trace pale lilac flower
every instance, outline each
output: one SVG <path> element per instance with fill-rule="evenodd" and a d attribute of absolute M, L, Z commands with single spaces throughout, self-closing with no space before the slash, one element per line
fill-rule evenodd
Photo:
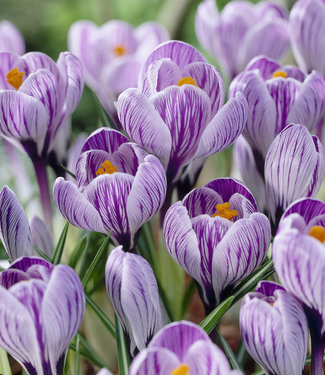
<path fill-rule="evenodd" d="M 239 181 L 229 178 L 213 180 L 203 187 L 195 189 L 186 196 L 183 201 L 173 204 L 167 212 L 164 223 L 164 234 L 168 250 L 173 258 L 200 286 L 200 292 L 207 311 L 213 309 L 225 297 L 224 292 L 257 268 L 264 261 L 269 246 L 271 235 L 270 224 L 266 216 L 258 212 L 255 200 L 247 188 Z"/>
<path fill-rule="evenodd" d="M 138 232 L 142 225 L 157 213 L 165 199 L 166 189 L 166 176 L 162 165 L 156 157 L 148 154 L 139 146 L 131 142 L 122 134 L 112 129 L 102 128 L 94 132 L 87 140 L 84 145 L 76 167 L 77 187 L 73 182 L 58 178 L 53 187 L 54 200 L 63 216 L 71 223 L 76 226 L 84 229 L 108 234 L 112 231 L 111 236 L 115 243 L 131 250 L 134 246 Z"/>
<path fill-rule="evenodd" d="M 125 332 L 130 340 L 130 350 L 133 355 L 136 350 L 141 350 L 145 348 L 155 333 L 165 325 L 165 320 L 164 311 L 160 302 L 157 283 L 152 269 L 147 261 L 139 255 L 124 252 L 121 245 L 112 251 L 109 256 L 106 264 L 105 275 L 106 287 L 109 298 Z"/>
<path fill-rule="evenodd" d="M 95 92 L 106 110 L 115 121 L 116 119 L 116 112 L 114 104 L 119 94 L 129 87 L 137 87 L 138 76 L 141 65 L 148 54 L 159 44 L 169 39 L 168 32 L 159 24 L 152 22 L 145 23 L 134 29 L 133 27 L 125 22 L 117 20 L 112 20 L 99 27 L 92 22 L 91 21 L 78 21 L 72 25 L 69 31 L 68 42 L 70 51 L 80 58 L 84 66 L 86 82 Z"/>
<path fill-rule="evenodd" d="M 47 256 L 52 257 L 54 252 L 53 241 L 51 235 L 42 220 L 36 216 L 32 217 L 30 226 L 23 208 L 16 196 L 7 186 L 4 186 L 0 193 L 0 238 L 11 261 L 15 260 L 22 256 L 27 256 L 38 255 L 33 246 L 44 252 Z"/>
<path fill-rule="evenodd" d="M 157 333 L 151 341 L 147 349 L 140 352 L 133 361 L 130 368 L 129 375 L 168 375 L 172 374 L 211 375 L 240 375 L 241 371 L 232 370 L 224 353 L 213 343 L 205 332 L 198 326 L 193 323 L 185 321 L 171 323 L 166 326 Z"/>
<path fill-rule="evenodd" d="M 230 1 L 219 14 L 215 0 L 206 0 L 201 2 L 196 13 L 195 26 L 197 38 L 201 44 L 220 64 L 223 70 L 230 80 L 243 70 L 249 61 L 256 56 L 262 54 L 275 59 L 281 59 L 288 50 L 290 44 L 287 17 L 287 12 L 282 6 L 273 2 L 263 1 L 256 4 L 246 1 Z"/>
<path fill-rule="evenodd" d="M 25 53 L 25 44 L 24 39 L 22 35 L 16 26 L 12 23 L 6 20 L 0 22 L 0 52 L 11 52 L 16 54 L 21 55 Z"/>
<path fill-rule="evenodd" d="M 308 345 L 308 327 L 307 320 L 300 302 L 291 294 L 286 291 L 283 287 L 276 283 L 263 281 L 257 287 L 256 292 L 248 293 L 244 298 L 241 306 L 240 315 L 240 328 L 242 338 L 248 352 L 258 364 L 262 367 L 266 374 L 279 375 L 294 375 L 301 374 L 304 368 Z"/>
<path fill-rule="evenodd" d="M 299 0 L 294 5 L 290 13 L 289 20 L 290 33 L 293 52 L 296 59 L 299 65 L 304 71 L 309 73 L 313 70 L 318 70 L 325 78 L 325 57 L 323 52 L 325 40 L 325 5 L 323 0 Z"/>
<path fill-rule="evenodd" d="M 68 347 L 82 322 L 85 306 L 85 298 L 80 280 L 74 270 L 65 265 L 54 266 L 45 260 L 38 258 L 29 258 L 25 257 L 17 260 L 6 270 L 0 273 L 0 346 L 18 361 L 30 375 L 59 375 L 63 374 L 65 358 Z"/>

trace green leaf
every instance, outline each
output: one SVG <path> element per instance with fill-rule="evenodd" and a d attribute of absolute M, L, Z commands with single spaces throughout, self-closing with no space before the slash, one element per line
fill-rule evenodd
<path fill-rule="evenodd" d="M 115 331 L 115 327 L 113 323 L 111 321 L 104 313 L 101 309 L 90 297 L 86 295 L 86 301 L 87 303 L 92 309 L 104 325 L 114 338 L 116 338 Z"/>
<path fill-rule="evenodd" d="M 81 347 L 79 351 L 81 356 L 82 356 L 90 362 L 101 368 L 106 367 L 108 366 L 105 362 L 89 344 L 85 338 L 79 333 L 79 335 Z M 76 352 L 76 345 L 72 344 L 68 347 Z"/>
<path fill-rule="evenodd" d="M 115 127 L 114 122 L 110 117 L 103 107 L 95 93 L 94 94 L 95 101 L 97 105 L 97 109 L 99 118 L 99 122 L 101 127 L 104 126 L 109 127 L 114 129 Z"/>
<path fill-rule="evenodd" d="M 10 375 L 12 374 L 6 351 L 4 349 L 0 348 L 0 374 L 6 375 Z"/>
<path fill-rule="evenodd" d="M 119 375 L 127 375 L 130 362 L 129 354 L 127 348 L 126 344 L 123 330 L 121 325 L 115 313 L 116 340 L 117 344 L 118 362 L 119 371 Z"/>
<path fill-rule="evenodd" d="M 259 370 L 257 371 L 252 374 L 253 375 L 265 375 L 265 372 L 263 370 Z"/>
<path fill-rule="evenodd" d="M 85 251 L 88 245 L 89 241 L 88 236 L 86 235 L 82 237 L 82 238 L 74 249 L 70 257 L 69 262 L 69 266 L 73 268 L 75 268 L 80 258 L 82 253 L 87 251 Z"/>
<path fill-rule="evenodd" d="M 68 230 L 69 224 L 69 222 L 67 222 L 64 227 L 61 234 L 60 238 L 57 245 L 52 259 L 52 263 L 55 265 L 59 264 L 61 260 L 62 255 L 64 248 Z"/>
<path fill-rule="evenodd" d="M 188 307 L 190 303 L 194 293 L 196 289 L 196 285 L 194 280 L 192 279 L 188 285 L 186 289 L 183 297 L 182 306 L 182 316 L 184 317 L 188 309 Z"/>
<path fill-rule="evenodd" d="M 222 317 L 228 310 L 231 306 L 234 300 L 234 296 L 230 296 L 230 297 L 220 304 L 200 323 L 200 327 L 204 329 L 209 335 L 212 331 L 217 325 Z"/>
<path fill-rule="evenodd" d="M 39 249 L 35 246 L 33 246 L 34 249 L 40 256 L 41 257 L 47 261 L 50 262 L 52 262 L 52 259 L 46 255 L 43 251 Z"/>
<path fill-rule="evenodd" d="M 235 355 L 227 342 L 218 329 L 216 329 L 217 335 L 218 338 L 226 354 L 233 369 L 237 369 L 241 371 L 243 374 L 245 373 L 243 369 L 240 364 L 239 364 Z"/>
<path fill-rule="evenodd" d="M 80 336 L 81 335 L 77 334 L 76 339 L 76 350 L 75 367 L 75 375 L 79 375 L 80 371 Z"/>
<path fill-rule="evenodd" d="M 245 345 L 243 341 L 241 341 L 237 352 L 237 358 L 238 362 L 242 365 L 244 364 L 247 358 L 248 353 L 247 353 Z"/>
<path fill-rule="evenodd" d="M 111 231 L 105 239 L 95 256 L 86 273 L 84 277 L 83 276 L 82 285 L 85 290 L 85 288 L 97 264 L 100 258 L 103 253 L 107 248 L 108 243 L 110 239 L 110 237 Z"/>
<path fill-rule="evenodd" d="M 60 164 L 60 167 L 67 173 L 72 177 L 75 179 L 76 179 L 75 173 L 74 175 L 70 170 L 69 170 L 62 164 Z"/>

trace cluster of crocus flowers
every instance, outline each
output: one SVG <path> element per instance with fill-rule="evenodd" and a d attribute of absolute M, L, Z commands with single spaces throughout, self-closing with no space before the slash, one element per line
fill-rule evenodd
<path fill-rule="evenodd" d="M 133 249 L 139 229 L 152 217 L 157 213 L 165 200 L 166 186 L 166 177 L 164 169 L 160 161 L 154 155 L 149 155 L 138 145 L 129 141 L 124 135 L 115 130 L 107 128 L 101 128 L 93 133 L 86 141 L 83 147 L 76 166 L 77 187 L 73 182 L 58 178 L 53 187 L 54 200 L 63 216 L 75 226 L 88 230 L 109 234 L 117 245 L 123 245 L 125 249 Z"/>
<path fill-rule="evenodd" d="M 230 1 L 219 14 L 217 8 L 217 3 L 213 0 L 204 0 L 199 6 L 197 10 L 195 24 L 197 38 L 201 44 L 220 64 L 230 80 L 242 71 L 251 59 L 258 55 L 262 54 L 268 56 L 277 60 L 282 58 L 288 50 L 290 42 L 287 18 L 287 11 L 280 5 L 273 2 L 266 1 L 253 4 L 247 1 Z"/>
<path fill-rule="evenodd" d="M 8 269 L 0 273 L 0 345 L 18 361 L 30 375 L 63 375 L 66 352 L 71 341 L 77 332 L 83 318 L 85 306 L 85 298 L 80 279 L 70 267 L 63 265 L 54 266 L 43 259 L 23 257 L 12 263 Z"/>

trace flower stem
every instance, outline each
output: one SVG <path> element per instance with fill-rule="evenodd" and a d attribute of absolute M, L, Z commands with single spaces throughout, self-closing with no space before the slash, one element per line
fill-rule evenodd
<path fill-rule="evenodd" d="M 321 337 L 320 336 L 319 340 L 314 338 L 311 332 L 312 337 L 312 341 L 311 339 L 312 345 L 311 366 L 311 375 L 320 375 L 324 374 L 323 369 L 323 365 L 324 347 L 324 343 Z"/>
<path fill-rule="evenodd" d="M 41 201 L 44 219 L 45 223 L 52 234 L 53 233 L 52 218 L 52 212 L 51 199 L 49 190 L 49 186 L 47 172 L 47 168 L 46 170 L 47 165 L 45 161 L 39 158 L 33 158 L 32 160 L 37 180 L 39 187 Z"/>

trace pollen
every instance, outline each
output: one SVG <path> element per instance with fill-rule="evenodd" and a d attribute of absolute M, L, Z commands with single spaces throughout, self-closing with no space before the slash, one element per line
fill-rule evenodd
<path fill-rule="evenodd" d="M 186 375 L 188 374 L 190 369 L 188 365 L 184 364 L 182 364 L 173 370 L 172 371 L 170 375 Z"/>
<path fill-rule="evenodd" d="M 196 83 L 195 79 L 194 79 L 191 77 L 184 77 L 177 82 L 177 86 L 181 86 L 185 84 L 189 84 L 193 85 L 197 87 L 199 87 Z"/>
<path fill-rule="evenodd" d="M 282 71 L 278 70 L 280 71 L 275 71 L 272 76 L 271 79 L 280 77 L 285 78 L 287 77 L 287 73 L 284 71 Z"/>
<path fill-rule="evenodd" d="M 212 215 L 212 217 L 216 217 L 217 216 L 225 218 L 231 221 L 234 217 L 238 216 L 238 211 L 233 209 L 230 209 L 230 203 L 228 202 L 226 202 L 222 204 L 217 204 L 216 207 L 217 212 Z"/>
<path fill-rule="evenodd" d="M 315 238 L 321 242 L 324 243 L 325 241 L 325 228 L 321 226 L 313 226 L 310 230 L 309 235 Z"/>
<path fill-rule="evenodd" d="M 96 175 L 111 174 L 112 174 L 118 171 L 117 167 L 112 164 L 109 160 L 107 160 L 101 164 L 100 168 L 96 171 Z"/>
<path fill-rule="evenodd" d="M 7 82 L 17 90 L 18 90 L 21 85 L 22 85 L 23 79 L 25 72 L 19 72 L 18 66 L 8 72 L 6 76 L 6 78 Z"/>
<path fill-rule="evenodd" d="M 113 50 L 116 56 L 119 57 L 120 57 L 126 54 L 126 49 L 125 47 L 121 45 L 116 45 L 118 46 L 115 46 Z"/>

